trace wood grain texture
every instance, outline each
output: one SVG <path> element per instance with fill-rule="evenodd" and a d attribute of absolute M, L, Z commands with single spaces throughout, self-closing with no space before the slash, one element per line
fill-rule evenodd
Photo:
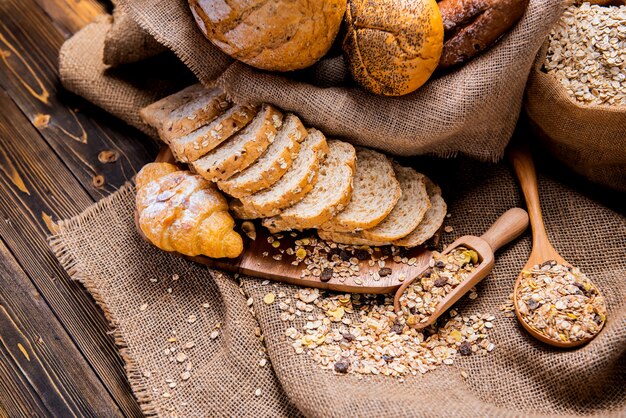
<path fill-rule="evenodd" d="M 91 297 L 79 283 L 71 281 L 50 250 L 45 237 L 49 232 L 50 221 L 73 216 L 91 205 L 93 201 L 68 169 L 52 151 L 48 145 L 6 94 L 0 92 L 0 157 L 2 161 L 0 173 L 0 227 L 0 235 L 40 293 L 55 313 L 65 328 L 72 336 L 79 349 L 87 359 L 125 414 L 139 416 L 140 410 L 126 379 L 123 364 L 112 337 L 108 333 L 110 329 L 104 316 Z"/>
<path fill-rule="evenodd" d="M 121 412 L 108 392 L 76 347 L 55 316 L 4 245 L 0 241 L 0 322 L 4 323 L 0 331 L 0 343 L 7 354 L 6 361 L 11 361 L 16 372 L 0 377 L 1 380 L 11 380 L 18 376 L 23 376 L 51 415 L 58 416 L 121 416 Z"/>
<path fill-rule="evenodd" d="M 36 0 L 36 2 L 45 12 L 48 16 L 50 21 L 62 30 L 65 35 L 68 36 L 78 31 L 84 26 L 94 20 L 97 16 L 110 11 L 112 5 L 94 0 Z"/>
<path fill-rule="evenodd" d="M 92 198 L 99 199 L 109 194 L 134 176 L 138 167 L 153 159 L 157 149 L 153 141 L 120 121 L 109 116 L 104 117 L 102 112 L 95 112 L 102 121 L 98 124 L 84 109 L 94 109 L 83 100 L 60 90 L 58 78 L 58 50 L 65 39 L 34 0 L 3 0 L 0 4 L 0 52 L 0 85 L 7 93 L 50 145 L 55 152 L 71 170 Z M 103 163 L 98 160 L 98 154 L 104 150 L 116 152 L 119 157 L 114 163 Z M 99 185 L 100 178 L 104 184 Z"/>

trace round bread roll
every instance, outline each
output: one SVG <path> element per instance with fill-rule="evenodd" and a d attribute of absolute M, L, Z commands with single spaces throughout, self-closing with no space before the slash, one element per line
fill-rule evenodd
<path fill-rule="evenodd" d="M 289 71 L 308 67 L 324 56 L 331 46 L 340 26 L 346 7 L 346 0 L 276 0 L 272 1 L 258 0 L 189 0 L 191 10 L 200 29 L 210 41 L 228 55 L 256 68 L 277 71 Z"/>
<path fill-rule="evenodd" d="M 347 33 L 343 43 L 343 49 L 351 72 L 355 80 L 364 88 L 374 93 L 390 96 L 399 96 L 413 92 L 425 83 L 437 67 L 443 47 L 444 32 L 441 14 L 435 0 L 349 0 L 346 13 Z"/>

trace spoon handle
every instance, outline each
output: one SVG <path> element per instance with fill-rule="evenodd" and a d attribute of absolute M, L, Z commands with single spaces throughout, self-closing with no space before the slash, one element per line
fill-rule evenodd
<path fill-rule="evenodd" d="M 539 199 L 537 178 L 535 168 L 529 148 L 526 144 L 515 144 L 511 149 L 509 153 L 509 158 L 519 181 L 526 203 L 531 225 L 534 242 L 541 245 L 549 245 L 549 243 L 542 216 Z"/>
<path fill-rule="evenodd" d="M 527 212 L 520 208 L 511 208 L 501 215 L 481 237 L 485 241 L 488 243 L 494 253 L 501 247 L 515 238 L 524 232 L 528 226 L 529 220 Z"/>

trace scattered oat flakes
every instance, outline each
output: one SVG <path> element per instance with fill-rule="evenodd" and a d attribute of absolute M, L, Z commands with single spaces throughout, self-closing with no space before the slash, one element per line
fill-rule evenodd
<path fill-rule="evenodd" d="M 184 381 L 188 380 L 191 376 L 190 372 L 188 371 L 183 371 L 180 376 L 183 381 Z"/>
<path fill-rule="evenodd" d="M 141 305 L 139 309 L 140 311 L 144 311 L 148 308 L 148 304 L 146 303 L 145 303 Z"/>
<path fill-rule="evenodd" d="M 219 331 L 215 330 L 210 333 L 210 338 L 214 340 L 215 339 L 219 336 Z"/>
<path fill-rule="evenodd" d="M 446 226 L 445 225 L 444 230 L 446 233 L 450 233 L 454 231 L 454 230 L 452 226 Z"/>
<path fill-rule="evenodd" d="M 197 316 L 194 314 L 190 314 L 187 319 L 187 322 L 190 323 L 195 323 L 197 319 Z"/>
<path fill-rule="evenodd" d="M 191 341 L 189 341 L 184 344 L 184 348 L 189 349 L 195 347 L 195 342 Z"/>
<path fill-rule="evenodd" d="M 593 283 L 577 268 L 560 264 L 553 260 L 549 260 L 540 265 L 536 265 L 529 271 L 522 272 L 522 277 L 517 288 L 517 310 L 525 323 L 537 332 L 548 338 L 561 342 L 569 342 L 592 338 L 601 330 L 606 319 L 606 306 L 603 298 Z"/>
<path fill-rule="evenodd" d="M 268 305 L 272 304 L 275 300 L 275 295 L 272 293 L 267 293 L 264 297 L 263 299 L 264 303 Z"/>
<path fill-rule="evenodd" d="M 204 308 L 209 308 L 210 306 L 210 304 L 208 303 L 203 303 L 202 306 Z"/>
<path fill-rule="evenodd" d="M 260 397 L 262 393 L 261 389 L 259 388 L 258 387 L 255 391 L 255 396 Z"/>
<path fill-rule="evenodd" d="M 172 280 L 175 281 L 179 280 L 179 275 L 177 274 L 173 274 L 172 276 Z"/>
<path fill-rule="evenodd" d="M 187 360 L 188 356 L 183 352 L 179 352 L 175 357 L 177 362 L 182 363 Z"/>
<path fill-rule="evenodd" d="M 261 367 L 265 367 L 267 363 L 267 359 L 264 358 L 259 361 L 259 366 Z"/>

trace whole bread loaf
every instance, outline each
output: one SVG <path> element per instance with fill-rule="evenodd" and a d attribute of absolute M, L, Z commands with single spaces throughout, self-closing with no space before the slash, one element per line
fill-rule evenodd
<path fill-rule="evenodd" d="M 305 68 L 319 60 L 330 48 L 339 30 L 346 6 L 346 0 L 277 0 L 273 1 L 257 0 L 190 0 L 189 5 L 199 28 L 212 43 L 230 56 L 256 68 L 278 71 L 287 71 Z"/>

